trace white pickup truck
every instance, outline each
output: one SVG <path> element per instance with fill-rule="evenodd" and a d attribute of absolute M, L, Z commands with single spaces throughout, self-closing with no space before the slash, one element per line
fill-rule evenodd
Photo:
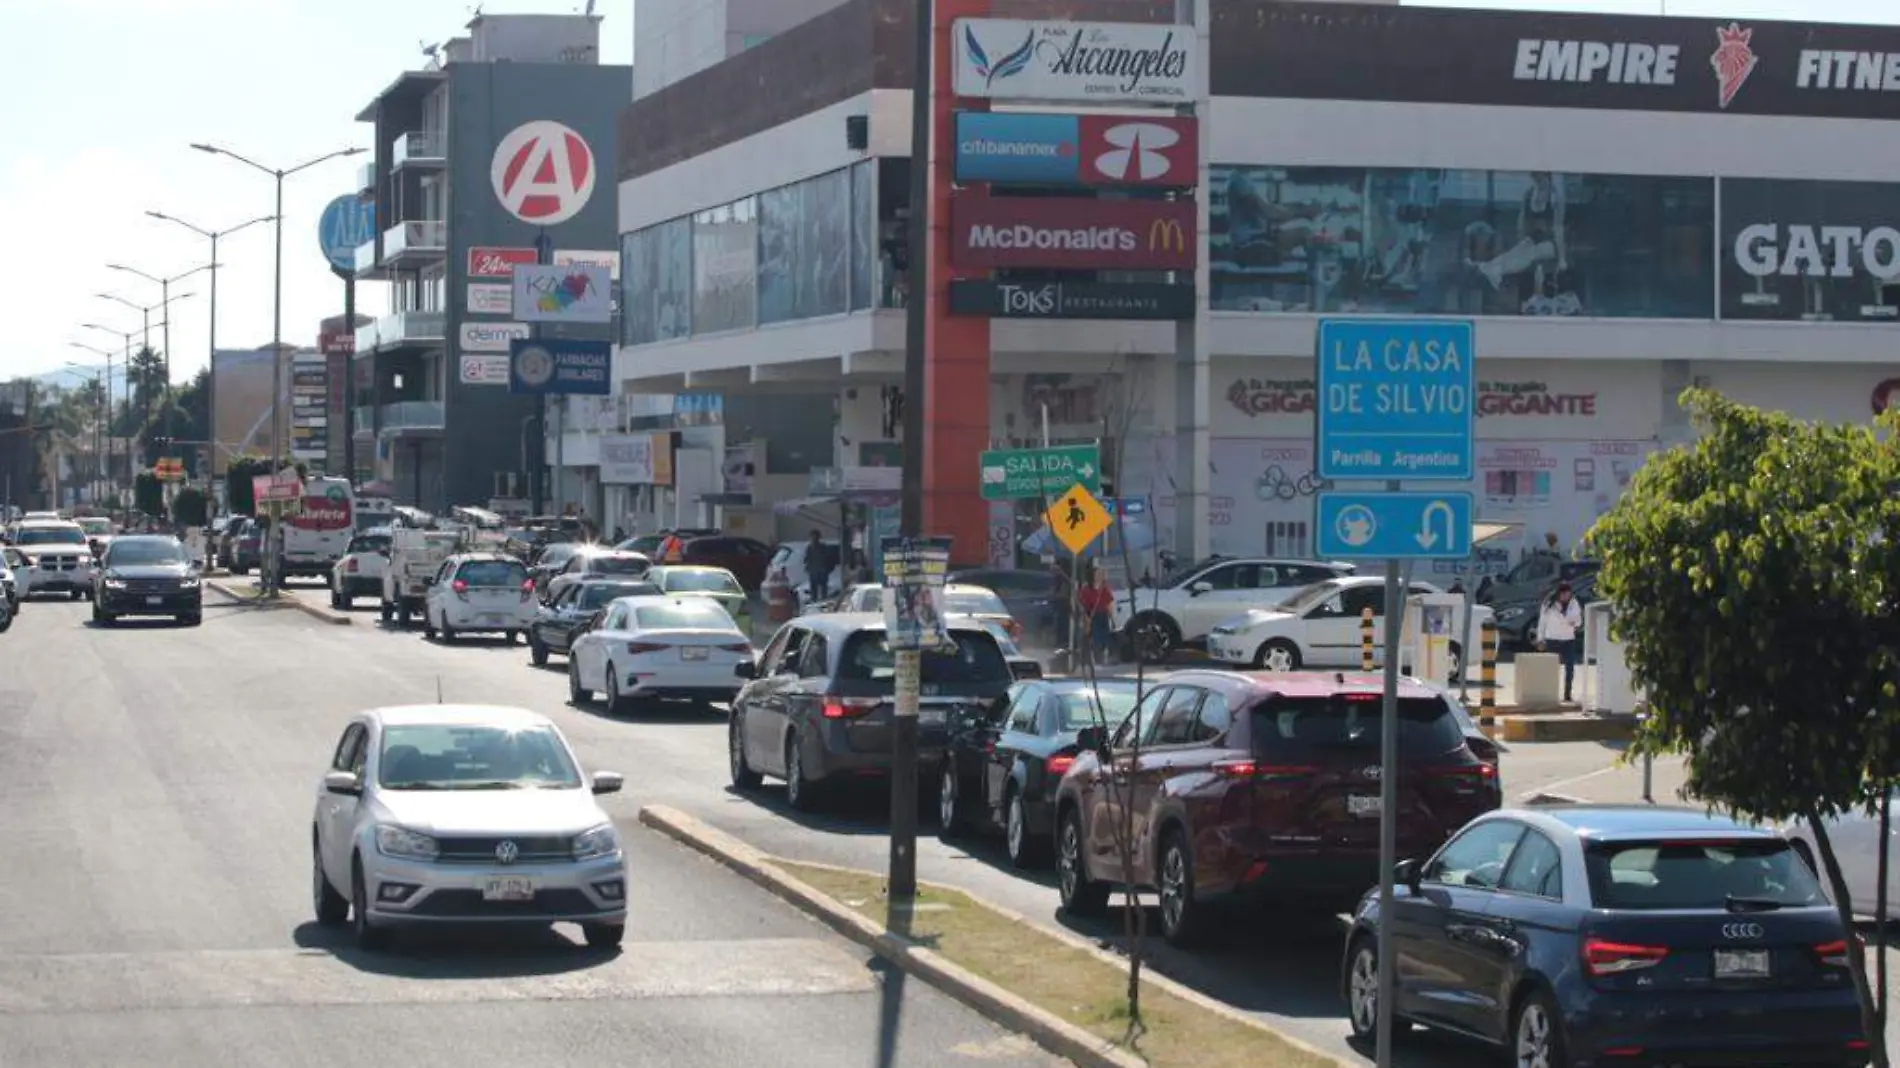
<path fill-rule="evenodd" d="M 412 615 L 421 615 L 428 589 L 426 580 L 433 578 L 447 559 L 463 548 L 463 537 L 459 532 L 426 530 L 399 527 L 392 530 L 388 563 L 382 576 L 381 619 L 386 624 L 393 622 L 406 629 Z"/>

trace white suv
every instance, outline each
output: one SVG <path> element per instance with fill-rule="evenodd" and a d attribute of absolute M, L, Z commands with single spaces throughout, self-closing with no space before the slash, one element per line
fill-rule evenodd
<path fill-rule="evenodd" d="M 330 575 L 331 607 L 340 610 L 350 609 L 357 597 L 381 597 L 384 575 L 388 567 L 392 536 L 389 527 L 377 527 L 355 534 Z"/>
<path fill-rule="evenodd" d="M 90 594 L 93 580 L 94 560 L 83 529 L 70 521 L 29 519 L 12 528 L 11 542 L 28 564 L 24 571 L 25 586 L 19 591 L 23 599 L 43 592 L 65 593 L 75 601 Z"/>
<path fill-rule="evenodd" d="M 510 556 L 492 553 L 458 554 L 447 559 L 430 583 L 424 604 L 425 635 L 433 640 L 439 633 L 443 641 L 452 643 L 459 634 L 474 632 L 502 633 L 510 644 L 534 622 L 537 611 L 532 582 L 523 563 Z"/>
<path fill-rule="evenodd" d="M 1176 570 L 1151 587 L 1142 585 L 1115 597 L 1113 623 L 1128 645 L 1128 651 L 1150 661 L 1164 661 L 1179 646 L 1203 643 L 1211 628 L 1252 608 L 1271 607 L 1298 590 L 1317 582 L 1352 574 L 1354 565 L 1295 559 L 1214 556 Z"/>

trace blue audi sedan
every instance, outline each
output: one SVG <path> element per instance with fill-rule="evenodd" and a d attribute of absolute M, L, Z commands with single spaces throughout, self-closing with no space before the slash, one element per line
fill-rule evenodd
<path fill-rule="evenodd" d="M 1501 1049 L 1521 1068 L 1613 1068 L 1679 1065 L 1865 1066 L 1870 1058 L 1849 968 L 1848 931 L 1800 855 L 1780 835 L 1696 810 L 1661 807 L 1565 806 L 1494 811 L 1468 823 L 1428 860 L 1400 863 L 1390 930 L 1396 977 L 1394 1019 L 1465 1035 Z M 1370 1039 L 1377 1023 L 1380 914 L 1376 889 L 1355 910 L 1341 981 L 1354 1035 Z"/>

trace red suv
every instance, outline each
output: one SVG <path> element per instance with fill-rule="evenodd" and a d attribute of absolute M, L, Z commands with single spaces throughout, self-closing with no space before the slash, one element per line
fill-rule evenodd
<path fill-rule="evenodd" d="M 1374 675 L 1193 670 L 1174 673 L 1148 693 L 1105 750 L 1082 752 L 1059 786 L 1055 827 L 1060 894 L 1064 910 L 1083 916 L 1104 908 L 1111 885 L 1127 883 L 1159 894 L 1164 936 L 1174 944 L 1191 944 L 1214 906 L 1265 899 L 1345 911 L 1377 880 L 1381 784 L 1382 679 Z M 1398 855 L 1427 856 L 1474 816 L 1500 807 L 1501 792 L 1495 766 L 1473 755 L 1454 712 L 1442 695 L 1417 683 L 1403 682 L 1398 697 L 1400 759 Z M 1133 826 L 1131 870 L 1123 874 L 1119 837 Z M 1077 741 L 1095 750 L 1100 727 Z"/>

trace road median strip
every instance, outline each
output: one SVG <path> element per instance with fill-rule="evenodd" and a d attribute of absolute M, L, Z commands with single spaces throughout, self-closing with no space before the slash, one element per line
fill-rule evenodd
<path fill-rule="evenodd" d="M 714 859 L 807 912 L 840 933 L 993 1020 L 1085 1068 L 1344 1068 L 1344 1061 L 1313 1048 L 1163 976 L 1145 972 L 1142 994 L 1145 1033 L 1132 1048 L 1125 1045 L 1127 961 L 1079 937 L 1063 934 L 953 888 L 925 883 L 907 914 L 907 931 L 892 930 L 883 876 L 874 873 L 775 858 L 680 811 L 663 806 L 647 806 L 640 811 L 641 822 Z"/>
<path fill-rule="evenodd" d="M 325 622 L 336 625 L 348 625 L 353 622 L 352 617 L 324 606 L 311 603 L 291 593 L 282 592 L 275 598 L 267 598 L 264 593 L 253 585 L 249 589 L 227 582 L 206 580 L 206 586 L 215 592 L 244 604 L 269 608 L 291 608 Z"/>

